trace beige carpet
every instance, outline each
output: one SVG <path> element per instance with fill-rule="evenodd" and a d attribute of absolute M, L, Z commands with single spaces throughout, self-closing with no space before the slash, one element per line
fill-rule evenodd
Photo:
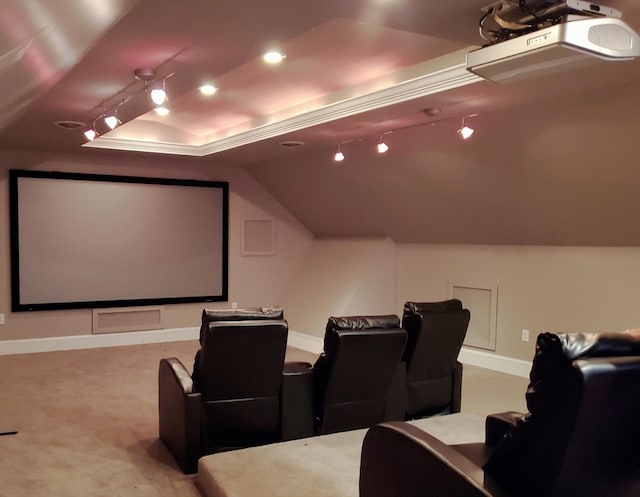
<path fill-rule="evenodd" d="M 367 430 L 362 429 L 222 453 L 205 456 L 199 460 L 198 483 L 207 497 L 321 497 L 358 497 L 360 457 L 362 444 Z M 460 413 L 412 421 L 411 423 L 427 431 L 444 442 L 451 444 L 481 442 L 484 438 L 484 417 L 466 413 Z"/>
<path fill-rule="evenodd" d="M 198 342 L 176 342 L 170 343 L 10 356 L 0 356 L 0 429 L 18 428 L 19 434 L 0 436 L 0 497 L 108 497 L 124 496 L 155 497 L 201 497 L 194 476 L 184 476 L 157 437 L 157 366 L 162 357 L 177 356 L 190 370 Z M 526 380 L 477 368 L 467 367 L 464 374 L 463 395 L 463 411 L 483 414 L 505 408 L 518 409 L 522 407 Z M 302 351 L 289 350 L 287 360 L 313 360 L 314 356 Z"/>

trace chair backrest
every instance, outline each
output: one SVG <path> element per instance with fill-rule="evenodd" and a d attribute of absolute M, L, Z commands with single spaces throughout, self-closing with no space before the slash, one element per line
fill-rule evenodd
<path fill-rule="evenodd" d="M 331 317 L 327 324 L 324 342 L 324 351 L 313 366 L 315 405 L 315 414 L 318 433 L 327 433 L 368 427 L 385 419 L 385 397 L 393 376 L 400 362 L 406 340 L 406 331 L 401 328 L 399 318 L 393 314 L 388 316 L 365 316 Z"/>
<path fill-rule="evenodd" d="M 465 337 L 470 319 L 470 312 L 462 307 L 461 301 L 453 299 L 445 302 L 425 303 L 406 302 L 404 309 L 402 325 L 407 331 L 408 335 L 407 345 L 403 358 L 406 364 L 407 392 L 407 414 L 409 418 L 425 416 L 451 411 L 454 369 L 458 363 L 457 359 Z"/>
<path fill-rule="evenodd" d="M 558 334 L 544 333 L 538 337 L 530 384 L 527 393 L 528 413 L 498 445 L 485 466 L 485 470 L 511 490 L 511 494 L 525 497 L 542 495 L 550 497 L 570 496 L 591 497 L 636 496 L 640 488 L 640 424 L 640 333 L 594 334 Z"/>
<path fill-rule="evenodd" d="M 288 331 L 287 322 L 281 319 L 222 320 L 212 320 L 203 324 L 201 331 L 202 346 L 196 365 L 203 407 L 202 427 L 204 451 L 213 452 L 223 447 L 242 447 L 275 441 L 279 438 L 280 422 L 280 393 Z"/>
<path fill-rule="evenodd" d="M 207 328 L 208 323 L 219 321 L 236 321 L 259 320 L 284 320 L 284 313 L 282 308 L 274 307 L 251 307 L 249 308 L 223 309 L 203 309 L 202 316 L 200 334 L 200 343 L 202 344 L 204 332 Z"/>
<path fill-rule="evenodd" d="M 199 375 L 201 379 L 200 390 L 204 401 L 239 399 L 258 397 L 278 396 L 279 392 L 286 348 L 288 329 L 286 321 L 280 320 L 253 320 L 251 321 L 220 321 L 209 323 L 205 332 L 199 364 Z"/>

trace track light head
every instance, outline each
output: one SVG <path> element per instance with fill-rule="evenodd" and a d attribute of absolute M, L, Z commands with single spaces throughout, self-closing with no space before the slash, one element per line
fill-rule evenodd
<path fill-rule="evenodd" d="M 463 116 L 461 126 L 457 131 L 457 132 L 461 137 L 464 141 L 468 139 L 474 134 L 475 130 L 469 126 L 465 125 L 465 119 Z"/>
<path fill-rule="evenodd" d="M 98 134 L 94 128 L 90 128 L 86 130 L 83 133 L 85 137 L 88 141 L 92 141 L 96 139 L 99 135 Z"/>
<path fill-rule="evenodd" d="M 463 140 L 467 140 L 468 139 L 474 134 L 475 130 L 465 125 L 465 126 L 461 127 L 457 132 L 459 133 Z"/>
<path fill-rule="evenodd" d="M 111 115 L 107 115 L 104 119 L 105 124 L 112 130 L 116 128 L 121 123 L 120 121 L 115 114 Z"/>
<path fill-rule="evenodd" d="M 167 100 L 167 96 L 166 91 L 162 88 L 155 88 L 150 92 L 150 96 L 153 102 L 157 105 L 162 105 Z"/>
<path fill-rule="evenodd" d="M 380 140 L 376 147 L 378 154 L 382 154 L 386 153 L 389 149 L 389 147 L 385 142 L 381 136 L 380 139 Z"/>

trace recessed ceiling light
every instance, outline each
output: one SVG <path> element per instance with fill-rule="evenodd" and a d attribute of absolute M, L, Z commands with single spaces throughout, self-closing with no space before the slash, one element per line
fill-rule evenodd
<path fill-rule="evenodd" d="M 66 120 L 58 120 L 60 121 L 55 121 L 54 124 L 55 125 L 64 129 L 68 129 L 70 130 L 75 129 L 86 126 L 86 123 L 78 121 Z"/>
<path fill-rule="evenodd" d="M 281 142 L 280 145 L 286 148 L 295 148 L 301 146 L 302 146 L 306 143 L 305 142 L 299 141 L 284 141 L 286 142 Z"/>
<path fill-rule="evenodd" d="M 214 85 L 210 84 L 203 84 L 203 85 L 199 87 L 199 91 L 204 95 L 205 95 L 209 96 L 214 94 L 217 92 L 217 88 Z"/>
<path fill-rule="evenodd" d="M 286 56 L 277 51 L 269 51 L 263 55 L 263 60 L 268 63 L 271 64 L 276 64 L 281 62 L 285 57 Z"/>

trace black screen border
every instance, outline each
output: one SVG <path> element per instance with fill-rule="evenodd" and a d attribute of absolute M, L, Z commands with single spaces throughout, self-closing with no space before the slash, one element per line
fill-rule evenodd
<path fill-rule="evenodd" d="M 11 169 L 9 175 L 10 229 L 11 285 L 12 312 L 41 311 L 143 306 L 228 301 L 228 270 L 229 256 L 228 245 L 229 215 L 229 182 L 133 176 L 67 172 Z M 20 297 L 20 267 L 18 183 L 19 178 L 58 179 L 126 183 L 169 185 L 221 189 L 222 195 L 222 290 L 219 295 L 203 295 L 184 297 L 174 297 L 86 301 L 49 303 L 22 303 Z"/>

